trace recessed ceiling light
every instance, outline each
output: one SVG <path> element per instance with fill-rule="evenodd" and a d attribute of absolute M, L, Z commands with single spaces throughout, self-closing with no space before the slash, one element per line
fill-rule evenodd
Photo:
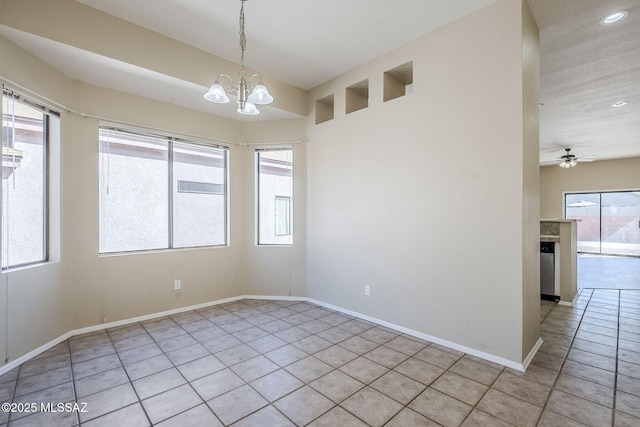
<path fill-rule="evenodd" d="M 609 25 L 618 22 L 626 17 L 629 13 L 628 11 L 619 11 L 606 16 L 606 17 L 602 18 L 600 22 L 601 25 Z"/>
<path fill-rule="evenodd" d="M 611 103 L 611 107 L 621 107 L 628 104 L 628 102 L 626 101 L 619 101 L 612 104 Z"/>

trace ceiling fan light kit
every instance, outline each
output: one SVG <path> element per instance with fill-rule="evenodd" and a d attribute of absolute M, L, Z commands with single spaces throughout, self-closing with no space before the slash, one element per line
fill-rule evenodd
<path fill-rule="evenodd" d="M 565 148 L 565 154 L 559 157 L 560 163 L 557 164 L 562 168 L 567 169 L 571 169 L 575 167 L 578 163 L 578 161 L 585 161 L 589 162 L 594 160 L 596 156 L 590 155 L 592 156 L 582 156 L 579 158 L 573 154 L 571 154 L 571 148 Z"/>
<path fill-rule="evenodd" d="M 244 66 L 244 55 L 246 48 L 244 5 L 246 0 L 241 0 L 241 5 L 239 22 L 240 30 L 240 39 L 241 59 L 238 83 L 234 86 L 233 79 L 228 75 L 223 73 L 219 74 L 216 80 L 210 88 L 204 95 L 205 100 L 215 103 L 225 104 L 230 102 L 227 92 L 236 93 L 238 106 L 237 112 L 244 115 L 257 115 L 261 113 L 256 106 L 269 104 L 274 100 L 268 91 L 259 74 L 254 74 L 247 78 Z M 220 81 L 221 77 L 229 80 L 229 85 L 225 88 Z M 255 78 L 258 83 L 253 87 L 250 85 Z"/>
<path fill-rule="evenodd" d="M 563 168 L 569 169 L 574 167 L 578 164 L 577 163 L 575 160 L 571 160 L 567 159 L 559 163 L 559 166 Z"/>

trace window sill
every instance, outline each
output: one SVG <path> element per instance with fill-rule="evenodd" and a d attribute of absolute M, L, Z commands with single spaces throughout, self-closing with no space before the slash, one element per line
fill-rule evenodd
<path fill-rule="evenodd" d="M 13 273 L 36 268 L 44 268 L 50 266 L 59 264 L 61 262 L 56 260 L 57 261 L 44 261 L 31 264 L 14 267 L 2 268 L 2 274 L 6 274 Z"/>
<path fill-rule="evenodd" d="M 212 250 L 230 248 L 230 244 L 224 244 L 226 245 L 204 246 L 182 248 L 160 249 L 138 250 L 118 252 L 98 253 L 98 257 L 102 258 L 135 255 L 146 255 L 153 254 L 170 253 L 191 251 L 208 250 Z"/>

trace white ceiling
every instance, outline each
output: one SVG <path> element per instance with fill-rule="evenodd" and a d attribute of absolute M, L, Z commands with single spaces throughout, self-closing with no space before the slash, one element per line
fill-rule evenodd
<path fill-rule="evenodd" d="M 528 0 L 530 6 L 540 29 L 541 67 L 540 102 L 544 104 L 540 109 L 540 160 L 545 163 L 565 153 L 562 149 L 569 146 L 578 157 L 593 155 L 600 160 L 604 159 L 640 156 L 640 0 Z M 600 20 L 611 13 L 626 9 L 630 14 L 619 23 L 608 26 L 600 25 Z M 616 101 L 627 101 L 628 105 L 618 108 L 610 107 Z"/>
<path fill-rule="evenodd" d="M 564 147 L 572 147 L 575 155 L 595 155 L 600 159 L 640 156 L 640 7 L 640 0 L 528 0 L 541 31 L 541 76 L 540 141 L 541 163 L 562 155 Z M 247 44 L 245 61 L 247 66 L 303 89 L 310 89 L 420 36 L 489 4 L 496 0 L 248 0 L 245 5 Z M 42 59 L 71 78 L 236 119 L 242 118 L 231 109 L 205 102 L 202 98 L 205 87 L 0 25 L 0 34 Z M 76 0 L 79 2 L 234 62 L 239 62 L 238 30 L 239 0 Z M 621 8 L 631 12 L 625 20 L 615 26 L 604 27 L 599 24 L 601 17 Z M 290 113 L 263 107 L 259 117 L 264 120 L 294 117 Z M 609 106 L 617 100 L 629 101 L 627 106 L 615 109 Z"/>
<path fill-rule="evenodd" d="M 304 89 L 310 89 L 424 34 L 485 6 L 496 0 L 256 0 L 247 0 L 245 4 L 247 47 L 245 61 L 248 66 Z M 237 0 L 76 0 L 82 3 L 234 62 L 239 62 L 239 14 L 241 2 Z"/>

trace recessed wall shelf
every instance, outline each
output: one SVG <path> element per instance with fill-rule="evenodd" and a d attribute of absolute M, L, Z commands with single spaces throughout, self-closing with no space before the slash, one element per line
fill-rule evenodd
<path fill-rule="evenodd" d="M 316 101 L 316 119 L 315 123 L 318 124 L 334 119 L 334 95 L 332 94 Z"/>
<path fill-rule="evenodd" d="M 369 95 L 369 83 L 368 78 L 346 88 L 346 114 L 354 112 L 368 107 Z"/>
<path fill-rule="evenodd" d="M 400 97 L 405 96 L 411 88 L 413 81 L 413 61 L 409 61 L 409 62 L 389 70 L 384 73 L 384 79 L 383 98 L 384 102 Z"/>

